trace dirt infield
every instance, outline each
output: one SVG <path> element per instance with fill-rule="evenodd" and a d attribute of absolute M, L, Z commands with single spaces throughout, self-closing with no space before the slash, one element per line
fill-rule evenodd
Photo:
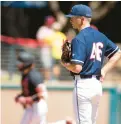
<path fill-rule="evenodd" d="M 74 117 L 72 105 L 72 91 L 49 91 L 48 107 L 49 107 L 48 117 L 48 121 L 50 122 L 54 122 L 58 120 L 64 119 L 68 116 L 72 117 L 72 118 Z M 14 100 L 14 96 L 15 98 L 16 94 L 20 92 L 19 90 L 2 90 L 1 93 L 1 108 L 2 116 L 1 114 L 2 123 L 0 124 L 19 124 L 23 113 L 23 109 L 20 105 L 15 103 Z M 108 113 L 109 107 L 109 94 L 106 92 L 105 92 L 102 97 L 100 105 L 98 118 L 97 120 L 97 124 L 108 124 L 108 117 L 109 111 Z"/>

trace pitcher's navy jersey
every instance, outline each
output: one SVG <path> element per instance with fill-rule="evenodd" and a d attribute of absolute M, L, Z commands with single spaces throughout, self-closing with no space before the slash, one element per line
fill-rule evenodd
<path fill-rule="evenodd" d="M 72 40 L 72 54 L 71 63 L 80 64 L 82 65 L 82 72 L 81 70 L 80 75 L 101 75 L 101 68 L 103 63 L 104 57 L 105 56 L 109 58 L 113 55 L 119 50 L 118 46 L 117 46 L 102 33 L 97 30 L 94 29 L 90 27 L 88 27 L 80 31 L 78 35 Z"/>

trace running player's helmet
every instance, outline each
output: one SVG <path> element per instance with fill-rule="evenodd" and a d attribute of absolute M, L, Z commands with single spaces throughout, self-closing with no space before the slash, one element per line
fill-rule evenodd
<path fill-rule="evenodd" d="M 34 56 L 29 53 L 24 51 L 25 52 L 21 52 L 18 54 L 17 61 L 17 66 L 20 71 L 22 71 L 30 67 L 34 62 Z"/>

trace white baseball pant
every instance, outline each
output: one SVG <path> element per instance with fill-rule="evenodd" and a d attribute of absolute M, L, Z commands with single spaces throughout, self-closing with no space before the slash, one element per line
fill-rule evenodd
<path fill-rule="evenodd" d="M 30 107 L 26 108 L 22 119 L 21 124 L 47 124 L 46 120 L 46 116 L 48 109 L 46 101 L 43 99 L 42 99 L 38 102 L 32 103 L 34 104 Z"/>
<path fill-rule="evenodd" d="M 85 79 L 81 79 L 80 76 L 75 76 L 75 82 L 74 80 L 75 87 L 73 93 L 74 110 L 75 112 L 76 124 L 96 124 L 96 120 L 98 111 L 98 109 L 100 98 L 102 95 L 102 86 L 100 81 L 95 78 L 95 76 L 91 78 Z"/>

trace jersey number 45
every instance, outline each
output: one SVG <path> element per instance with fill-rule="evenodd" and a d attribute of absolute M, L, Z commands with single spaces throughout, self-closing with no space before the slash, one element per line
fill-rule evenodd
<path fill-rule="evenodd" d="M 91 54 L 90 59 L 96 59 L 96 60 L 101 62 L 101 57 L 102 53 L 103 43 L 99 42 L 95 43 L 93 43 L 92 50 Z"/>

